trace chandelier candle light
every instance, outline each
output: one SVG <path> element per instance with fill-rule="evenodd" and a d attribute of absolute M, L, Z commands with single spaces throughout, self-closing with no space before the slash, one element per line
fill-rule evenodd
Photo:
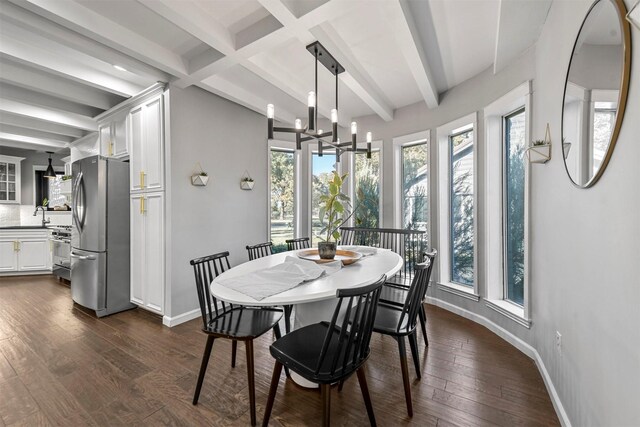
<path fill-rule="evenodd" d="M 367 158 L 371 158 L 371 150 L 372 132 L 366 132 L 367 149 L 357 147 L 357 122 L 351 122 L 351 138 L 349 142 L 341 143 L 338 134 L 338 75 L 345 70 L 320 43 L 316 41 L 305 48 L 315 57 L 315 90 L 308 93 L 308 121 L 307 126 L 303 127 L 301 118 L 295 119 L 294 128 L 284 127 L 274 127 L 275 108 L 273 104 L 267 104 L 268 134 L 268 140 L 274 139 L 274 132 L 295 133 L 296 149 L 300 151 L 302 142 L 311 141 L 317 142 L 317 148 L 318 156 L 322 157 L 324 150 L 335 150 L 336 162 L 340 162 L 340 155 L 345 152 L 357 152 L 366 153 Z M 321 129 L 316 129 L 318 122 L 317 94 L 318 90 L 318 61 L 328 69 L 335 77 L 335 108 L 331 110 L 330 115 L 332 130 L 325 132 Z"/>

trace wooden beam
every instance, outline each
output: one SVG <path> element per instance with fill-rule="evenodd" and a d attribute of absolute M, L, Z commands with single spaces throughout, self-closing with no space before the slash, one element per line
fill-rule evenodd
<path fill-rule="evenodd" d="M 46 122 L 53 123 L 87 131 L 97 131 L 97 123 L 92 118 L 69 112 L 64 112 L 27 104 L 9 99 L 0 99 L 0 112 L 4 112 L 22 116 Z"/>
<path fill-rule="evenodd" d="M 409 7 L 407 0 L 390 0 L 388 4 L 391 6 L 391 11 L 392 15 L 390 19 L 398 23 L 394 36 L 395 36 L 406 60 L 416 83 L 428 108 L 434 108 L 438 106 L 439 102 L 439 96 L 433 74 L 431 70 L 414 20 Z"/>
<path fill-rule="evenodd" d="M 185 77 L 189 74 L 186 65 L 180 56 L 166 48 L 115 22 L 108 19 L 77 2 L 53 0 L 9 0 L 9 1 L 101 43 L 178 77 Z"/>
<path fill-rule="evenodd" d="M 65 136 L 75 139 L 85 136 L 86 132 L 78 129 L 56 123 L 46 122 L 30 117 L 18 115 L 1 111 L 0 112 L 0 124 L 4 124 L 23 128 L 27 128 L 38 131 Z"/>
<path fill-rule="evenodd" d="M 0 98 L 10 99 L 30 104 L 62 111 L 72 112 L 83 116 L 94 117 L 105 110 L 69 101 L 28 89 L 1 82 L 0 83 Z"/>
<path fill-rule="evenodd" d="M 7 124 L 0 123 L 0 132 L 8 134 L 20 135 L 25 136 L 37 138 L 50 141 L 64 143 L 68 143 L 72 142 L 75 138 L 73 137 L 61 135 L 53 133 L 44 132 L 28 128 L 25 128 Z"/>
<path fill-rule="evenodd" d="M 66 145 L 66 143 L 55 141 L 48 140 L 37 138 L 21 135 L 11 134 L 3 132 L 0 132 L 0 139 L 2 140 L 19 142 L 34 145 L 46 147 L 64 148 Z"/>
<path fill-rule="evenodd" d="M 0 80 L 11 84 L 17 86 L 32 90 L 51 96 L 69 101 L 78 103 L 101 109 L 106 110 L 124 100 L 125 98 L 97 89 L 88 86 L 47 72 L 38 70 L 12 62 L 3 59 L 0 63 Z"/>

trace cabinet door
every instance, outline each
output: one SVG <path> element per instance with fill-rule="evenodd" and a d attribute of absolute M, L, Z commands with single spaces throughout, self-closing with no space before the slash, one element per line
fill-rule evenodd
<path fill-rule="evenodd" d="M 100 154 L 103 156 L 109 157 L 113 156 L 113 147 L 111 131 L 111 122 L 100 124 L 99 128 Z"/>
<path fill-rule="evenodd" d="M 127 121 L 130 156 L 130 185 L 131 191 L 143 190 L 143 179 L 141 174 L 144 169 L 143 130 L 143 106 L 138 106 L 130 111 Z"/>
<path fill-rule="evenodd" d="M 126 116 L 121 118 L 117 119 L 112 123 L 112 127 L 111 132 L 114 145 L 114 151 L 113 155 L 120 158 L 128 155 L 127 135 L 126 130 Z"/>
<path fill-rule="evenodd" d="M 0 240 L 0 272 L 8 272 L 17 271 L 18 267 L 17 262 L 17 240 L 4 240 Z"/>
<path fill-rule="evenodd" d="M 164 297 L 165 281 L 164 254 L 165 250 L 164 241 L 164 197 L 163 193 L 149 193 L 145 195 L 145 210 L 144 214 L 145 228 L 145 261 L 144 265 L 145 269 L 145 307 L 160 314 L 164 314 Z"/>
<path fill-rule="evenodd" d="M 143 209 L 144 209 L 143 194 L 136 194 L 131 196 L 130 202 L 130 282 L 131 302 L 140 305 L 144 305 L 144 290 L 147 280 L 145 276 L 145 229 Z"/>
<path fill-rule="evenodd" d="M 143 114 L 143 136 L 144 174 L 145 188 L 149 190 L 161 190 L 163 187 L 164 144 L 163 143 L 163 115 L 162 96 L 147 101 L 144 105 Z"/>
<path fill-rule="evenodd" d="M 49 241 L 46 239 L 31 239 L 29 240 L 20 240 L 18 250 L 18 267 L 19 271 L 30 271 L 45 270 L 49 269 L 50 247 Z"/>

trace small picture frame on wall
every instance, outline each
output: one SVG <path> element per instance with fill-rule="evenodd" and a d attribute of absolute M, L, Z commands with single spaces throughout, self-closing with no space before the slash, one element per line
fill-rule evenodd
<path fill-rule="evenodd" d="M 638 0 L 628 13 L 626 17 L 627 20 L 638 30 L 640 30 L 640 0 Z"/>

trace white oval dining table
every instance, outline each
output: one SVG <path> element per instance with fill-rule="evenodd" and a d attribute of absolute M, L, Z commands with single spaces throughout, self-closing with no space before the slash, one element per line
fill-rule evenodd
<path fill-rule="evenodd" d="M 210 293 L 218 299 L 228 303 L 253 306 L 273 306 L 294 305 L 294 329 L 323 321 L 329 321 L 337 302 L 336 293 L 337 289 L 352 288 L 371 283 L 384 274 L 389 277 L 395 274 L 402 268 L 403 260 L 399 255 L 389 250 L 378 250 L 375 254 L 361 258 L 358 262 L 344 267 L 337 272 L 300 285 L 292 289 L 263 299 L 259 301 L 249 296 L 219 284 L 219 280 L 245 275 L 256 271 L 273 267 L 284 262 L 287 256 L 296 256 L 297 251 L 288 251 L 257 259 L 241 264 L 230 269 L 215 278 L 210 285 Z M 310 388 L 316 388 L 317 384 L 311 383 L 291 372 L 292 379 L 299 385 Z"/>

